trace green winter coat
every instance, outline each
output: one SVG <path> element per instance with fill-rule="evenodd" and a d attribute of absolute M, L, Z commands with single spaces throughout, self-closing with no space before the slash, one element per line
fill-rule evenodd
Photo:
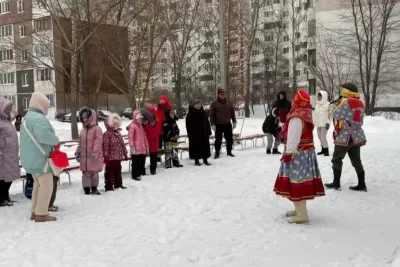
<path fill-rule="evenodd" d="M 27 173 L 36 174 L 40 175 L 46 173 L 50 173 L 51 171 L 50 166 L 45 173 L 43 169 L 50 154 L 53 150 L 55 145 L 59 144 L 59 140 L 55 133 L 54 129 L 43 113 L 37 109 L 29 108 L 24 118 L 27 127 L 30 132 L 36 139 L 46 153 L 48 155 L 44 156 L 42 154 L 35 144 L 28 135 L 23 125 L 21 125 L 20 134 L 20 159 L 23 167 Z"/>

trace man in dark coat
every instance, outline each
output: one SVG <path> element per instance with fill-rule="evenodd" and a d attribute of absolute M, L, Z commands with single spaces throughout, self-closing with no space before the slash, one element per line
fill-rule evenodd
<path fill-rule="evenodd" d="M 189 111 L 186 117 L 186 123 L 187 133 L 189 140 L 189 155 L 190 159 L 194 159 L 196 167 L 202 165 L 199 160 L 203 159 L 204 164 L 208 166 L 211 164 L 208 161 L 208 159 L 211 155 L 209 138 L 212 134 L 211 130 L 210 123 L 201 103 L 199 99 L 194 99 L 189 107 Z"/>
<path fill-rule="evenodd" d="M 215 134 L 215 144 L 214 142 L 215 150 L 215 159 L 218 159 L 220 157 L 220 153 L 222 142 L 223 135 L 226 141 L 227 155 L 231 157 L 236 157 L 232 152 L 233 146 L 233 129 L 235 129 L 237 121 L 236 120 L 235 111 L 232 102 L 226 98 L 224 89 L 219 89 L 217 93 L 217 100 L 212 103 L 210 107 L 210 118 L 211 126 Z"/>
<path fill-rule="evenodd" d="M 271 154 L 271 150 L 272 148 L 272 154 L 281 154 L 278 150 L 278 148 L 280 144 L 279 134 L 280 130 L 277 117 L 277 110 L 276 108 L 271 111 L 271 112 L 266 118 L 263 124 L 262 129 L 265 134 L 266 134 L 267 140 L 267 148 L 266 152 L 267 154 Z"/>

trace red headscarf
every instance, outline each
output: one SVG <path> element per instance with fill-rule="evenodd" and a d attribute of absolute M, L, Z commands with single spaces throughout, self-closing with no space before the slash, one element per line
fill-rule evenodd
<path fill-rule="evenodd" d="M 163 124 L 165 120 L 164 112 L 167 110 L 172 109 L 172 106 L 169 101 L 167 96 L 161 95 L 163 96 L 160 96 L 159 100 L 164 100 L 165 102 L 165 104 L 161 105 L 162 104 L 158 104 L 156 112 L 156 126 L 160 133 L 162 132 Z"/>

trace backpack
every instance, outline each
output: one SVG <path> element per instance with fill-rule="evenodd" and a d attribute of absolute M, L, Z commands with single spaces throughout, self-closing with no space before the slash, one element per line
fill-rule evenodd
<path fill-rule="evenodd" d="M 26 177 L 26 181 L 24 189 L 24 195 L 29 199 L 31 199 L 32 195 L 33 188 L 34 182 L 34 180 L 31 174 L 27 173 Z"/>

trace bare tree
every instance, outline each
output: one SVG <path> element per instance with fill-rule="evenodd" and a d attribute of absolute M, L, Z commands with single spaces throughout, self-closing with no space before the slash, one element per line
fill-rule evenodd
<path fill-rule="evenodd" d="M 367 114 L 373 114 L 380 91 L 391 86 L 397 71 L 400 66 L 399 61 L 398 54 L 400 46 L 394 36 L 399 35 L 400 25 L 400 16 L 398 12 L 400 5 L 400 0 L 385 0 L 381 1 L 369 0 L 349 0 L 342 3 L 347 7 L 347 12 L 342 15 L 342 19 L 354 25 L 349 29 L 344 29 L 338 34 L 344 41 L 342 45 L 346 48 L 346 52 L 350 53 L 357 58 L 355 65 L 358 71 L 359 79 L 365 100 Z"/>

